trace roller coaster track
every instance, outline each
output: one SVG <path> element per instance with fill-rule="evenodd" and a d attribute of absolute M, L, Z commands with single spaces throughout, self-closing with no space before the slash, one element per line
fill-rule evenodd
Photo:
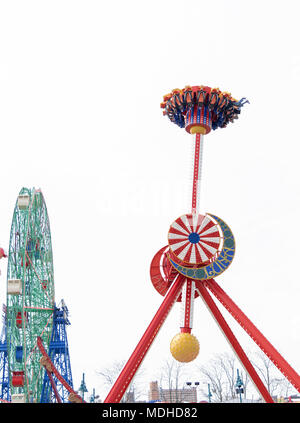
<path fill-rule="evenodd" d="M 45 368 L 51 383 L 53 390 L 58 402 L 62 402 L 57 391 L 55 383 L 53 379 L 52 372 L 56 377 L 62 384 L 67 390 L 70 394 L 69 397 L 69 401 L 71 402 L 86 403 L 73 389 L 60 374 L 54 365 L 46 351 L 43 344 L 41 337 L 37 337 L 37 345 L 39 349 L 42 354 L 41 363 Z"/>
<path fill-rule="evenodd" d="M 41 337 L 37 337 L 37 345 L 39 349 L 42 354 L 42 359 L 41 357 L 40 363 L 44 366 L 48 376 L 54 393 L 58 403 L 62 402 L 60 397 L 55 383 L 52 374 L 53 373 L 56 377 L 62 384 L 66 388 L 69 393 L 69 402 L 86 403 L 73 389 L 60 374 L 54 365 L 46 351 L 43 344 Z M 10 403 L 12 402 L 0 398 L 0 402 L 5 403 Z"/>

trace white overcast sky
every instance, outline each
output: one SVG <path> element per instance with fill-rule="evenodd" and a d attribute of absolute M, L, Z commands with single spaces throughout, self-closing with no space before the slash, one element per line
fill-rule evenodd
<path fill-rule="evenodd" d="M 247 97 L 251 103 L 243 107 L 239 120 L 227 128 L 214 131 L 205 138 L 200 211 L 216 214 L 228 223 L 236 238 L 237 251 L 232 266 L 216 280 L 299 373 L 300 366 L 299 263 L 300 167 L 299 105 L 300 85 L 299 19 L 299 1 L 188 1 L 76 1 L 0 1 L 0 170 L 0 245 L 7 249 L 12 215 L 17 195 L 22 186 L 42 188 L 50 219 L 54 260 L 56 301 L 64 299 L 70 310 L 69 344 L 75 389 L 79 387 L 81 376 L 84 371 L 89 392 L 94 388 L 104 396 L 105 391 L 94 371 L 114 361 L 128 358 L 163 299 L 153 288 L 149 276 L 149 267 L 154 254 L 167 243 L 167 234 L 170 224 L 181 215 L 190 211 L 190 202 L 186 194 L 189 188 L 191 136 L 164 117 L 159 106 L 163 95 L 175 88 L 203 84 L 229 91 L 236 98 Z M 194 332 L 200 343 L 199 364 L 206 363 L 216 352 L 231 351 L 221 332 L 200 299 L 195 302 Z M 169 341 L 179 330 L 179 308 L 176 304 L 144 362 L 150 382 L 169 354 Z M 1 260 L 0 301 L 6 302 L 6 263 Z M 231 323 L 244 348 L 256 348 L 238 325 Z M 189 378 L 200 379 L 196 373 Z"/>

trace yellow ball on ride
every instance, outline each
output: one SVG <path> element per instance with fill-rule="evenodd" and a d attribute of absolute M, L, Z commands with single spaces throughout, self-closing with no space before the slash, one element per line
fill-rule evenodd
<path fill-rule="evenodd" d="M 193 361 L 197 356 L 199 352 L 199 343 L 196 337 L 189 333 L 179 333 L 174 336 L 171 342 L 170 346 L 170 350 L 172 355 L 177 361 L 185 363 Z"/>

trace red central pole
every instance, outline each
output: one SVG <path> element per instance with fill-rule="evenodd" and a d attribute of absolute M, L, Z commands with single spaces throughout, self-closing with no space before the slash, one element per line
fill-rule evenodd
<path fill-rule="evenodd" d="M 264 399 L 266 403 L 272 403 L 274 402 L 271 396 L 261 380 L 241 346 L 227 323 L 202 282 L 198 281 L 197 280 L 196 285 L 199 293 L 219 325 L 227 339 L 236 353 L 245 369 L 248 373 L 251 379 L 261 394 Z"/>
<path fill-rule="evenodd" d="M 119 403 L 137 371 L 156 336 L 169 313 L 172 307 L 176 301 L 182 289 L 182 287 L 185 281 L 185 277 L 178 274 L 177 278 L 173 282 L 156 314 L 152 320 L 137 346 L 127 362 L 103 403 Z"/>
<path fill-rule="evenodd" d="M 201 133 L 196 133 L 195 139 L 194 160 L 193 180 L 192 191 L 192 213 L 194 213 L 198 212 L 199 193 L 200 187 L 201 170 L 202 160 L 203 139 L 203 135 L 199 134 Z"/>

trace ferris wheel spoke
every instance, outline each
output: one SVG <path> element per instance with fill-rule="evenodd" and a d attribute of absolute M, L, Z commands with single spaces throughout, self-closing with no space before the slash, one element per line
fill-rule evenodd
<path fill-rule="evenodd" d="M 42 287 L 43 287 L 43 282 L 48 282 L 48 280 L 46 280 L 42 282 L 37 272 L 35 267 L 30 258 L 28 254 L 26 252 L 26 256 L 27 256 L 34 271 Z M 45 292 L 44 290 L 45 294 L 49 299 L 50 300 L 51 300 L 47 292 L 46 293 L 46 289 Z"/>
<path fill-rule="evenodd" d="M 52 312 L 47 321 L 44 327 L 40 333 L 36 335 L 36 338 L 34 346 L 26 360 L 25 362 L 27 365 L 29 361 L 34 352 L 37 347 L 37 336 L 38 336 L 42 337 L 46 329 L 50 322 L 53 317 L 53 312 Z M 50 336 L 50 333 L 47 335 Z"/>
<path fill-rule="evenodd" d="M 44 253 L 41 249 L 40 247 L 40 243 L 39 241 L 38 247 L 39 257 L 42 263 L 42 265 L 46 266 L 48 264 L 44 261 Z M 32 222 L 32 228 L 34 229 L 35 239 L 37 239 L 39 240 L 37 233 L 37 229 L 36 224 L 35 222 Z M 46 272 L 48 273 L 47 275 L 50 280 L 50 276 L 48 272 L 48 268 L 46 267 Z"/>

